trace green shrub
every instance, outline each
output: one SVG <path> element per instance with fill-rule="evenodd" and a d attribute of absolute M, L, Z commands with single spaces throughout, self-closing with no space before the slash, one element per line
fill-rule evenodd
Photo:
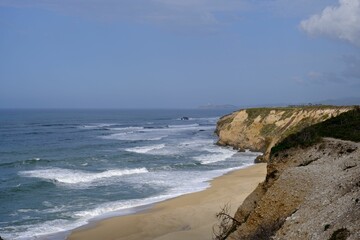
<path fill-rule="evenodd" d="M 360 108 L 355 106 L 355 109 L 341 114 L 336 117 L 331 118 L 325 121 L 305 128 L 301 131 L 290 135 L 280 142 L 273 147 L 271 151 L 271 155 L 272 155 L 280 151 L 295 147 L 300 147 L 304 148 L 312 145 L 319 142 L 322 137 L 329 137 L 336 138 L 344 140 L 348 140 L 356 142 L 360 142 Z"/>
<path fill-rule="evenodd" d="M 259 116 L 262 118 L 269 114 L 272 109 L 268 108 L 249 108 L 251 109 L 246 109 L 246 113 L 248 114 L 247 121 L 248 124 L 252 124 L 255 119 Z"/>

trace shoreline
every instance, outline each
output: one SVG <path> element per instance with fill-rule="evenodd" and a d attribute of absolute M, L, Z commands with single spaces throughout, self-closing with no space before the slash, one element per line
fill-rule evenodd
<path fill-rule="evenodd" d="M 156 239 L 160 240 L 171 239 L 175 240 L 180 239 L 212 239 L 212 226 L 217 222 L 215 215 L 226 203 L 231 206 L 231 214 L 234 214 L 237 208 L 256 187 L 261 182 L 265 179 L 266 173 L 266 164 L 255 164 L 248 167 L 230 172 L 216 178 L 210 181 L 210 187 L 202 191 L 187 194 L 163 201 L 152 204 L 147 208 L 141 211 L 128 215 L 113 217 L 92 222 L 86 225 L 71 231 L 67 238 L 69 240 L 95 240 L 100 239 L 104 240 L 123 239 Z"/>

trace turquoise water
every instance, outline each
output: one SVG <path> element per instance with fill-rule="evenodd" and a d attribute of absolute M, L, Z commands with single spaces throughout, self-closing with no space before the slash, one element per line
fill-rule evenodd
<path fill-rule="evenodd" d="M 239 153 L 231 149 L 216 146 L 215 126 L 218 117 L 228 113 L 223 111 L 197 110 L 0 110 L 0 233 L 4 239 L 64 239 L 70 230 L 86 224 L 90 221 L 110 216 L 132 213 L 139 207 L 191 192 L 199 191 L 208 187 L 208 180 L 235 169 L 252 164 L 257 154 L 249 152 Z M 190 120 L 180 120 L 184 116 Z"/>

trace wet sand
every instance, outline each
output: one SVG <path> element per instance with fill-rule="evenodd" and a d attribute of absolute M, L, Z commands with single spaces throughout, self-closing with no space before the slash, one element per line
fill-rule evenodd
<path fill-rule="evenodd" d="M 73 231 L 68 238 L 70 240 L 113 240 L 117 239 L 140 240 L 155 239 L 157 240 L 212 239 L 212 228 L 217 222 L 215 215 L 225 204 L 231 205 L 231 215 L 235 212 L 238 207 L 244 200 L 256 187 L 261 182 L 265 179 L 266 171 L 266 164 L 257 164 L 252 166 L 232 172 L 217 178 L 211 181 L 211 187 L 203 191 L 189 194 L 155 204 L 149 209 L 132 215 L 116 217 L 100 221 L 94 224 Z"/>

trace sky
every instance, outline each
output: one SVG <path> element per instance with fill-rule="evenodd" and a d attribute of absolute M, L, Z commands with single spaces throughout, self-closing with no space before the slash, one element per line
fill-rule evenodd
<path fill-rule="evenodd" d="M 0 0 L 0 108 L 190 108 L 210 104 L 254 105 L 284 103 L 289 104 L 314 102 L 329 99 L 360 97 L 360 0 L 155 0 Z"/>

